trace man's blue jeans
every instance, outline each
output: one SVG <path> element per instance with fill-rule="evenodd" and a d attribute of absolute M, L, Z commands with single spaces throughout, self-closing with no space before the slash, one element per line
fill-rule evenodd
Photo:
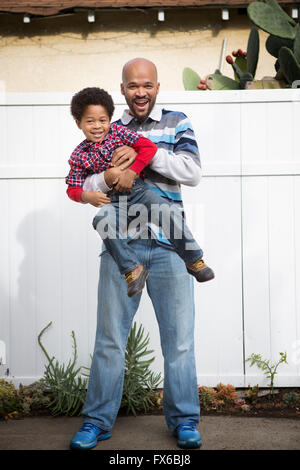
<path fill-rule="evenodd" d="M 179 424 L 191 421 L 198 425 L 200 413 L 194 353 L 194 316 L 193 277 L 188 274 L 183 260 L 172 250 L 161 246 L 154 240 L 150 238 L 134 240 L 130 242 L 140 263 L 146 267 L 149 272 L 147 283 L 147 290 L 154 308 L 159 327 L 164 364 L 163 405 L 166 422 L 170 430 L 174 430 Z M 141 298 L 141 293 L 130 299 L 127 295 L 127 285 L 110 253 L 106 250 L 101 257 L 98 298 L 97 326 L 94 352 L 90 372 L 87 395 L 82 414 L 84 422 L 90 422 L 107 431 L 112 429 L 120 406 L 123 389 L 125 352 L 130 328 Z"/>
<path fill-rule="evenodd" d="M 195 240 L 185 222 L 184 216 L 182 211 L 177 204 L 159 195 L 139 178 L 129 192 L 123 193 L 114 192 L 110 195 L 111 203 L 103 206 L 96 215 L 93 221 L 93 225 L 103 239 L 105 245 L 119 267 L 121 274 L 126 274 L 133 270 L 140 264 L 132 245 L 127 243 L 127 229 L 131 222 L 139 228 L 137 217 L 141 222 L 141 226 L 147 226 L 148 222 L 151 222 L 158 227 L 162 227 L 164 235 L 171 243 L 178 254 L 186 263 L 193 262 L 203 257 L 203 252 Z"/>

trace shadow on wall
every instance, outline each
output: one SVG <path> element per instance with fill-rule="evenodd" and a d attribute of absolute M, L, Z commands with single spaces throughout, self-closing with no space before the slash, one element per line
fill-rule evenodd
<path fill-rule="evenodd" d="M 43 368 L 42 355 L 37 346 L 37 335 L 46 322 L 53 320 L 59 323 L 61 304 L 60 300 L 61 292 L 61 272 L 59 263 L 58 240 L 54 235 L 57 230 L 58 222 L 49 210 L 32 212 L 26 215 L 18 226 L 15 238 L 11 237 L 10 246 L 10 259 L 9 280 L 10 290 L 6 294 L 7 299 L 3 301 L 7 306 L 4 313 L 6 326 L 7 364 L 11 376 L 22 377 L 33 377 L 43 374 Z M 57 337 L 56 339 L 55 349 L 57 352 Z"/>
<path fill-rule="evenodd" d="M 96 319 L 97 289 L 99 262 L 99 242 L 91 223 L 91 214 L 94 212 L 85 206 L 75 204 L 66 197 L 64 181 L 56 180 L 36 180 L 34 184 L 30 181 L 18 183 L 17 194 L 23 194 L 20 203 L 12 202 L 15 216 L 11 218 L 8 258 L 8 279 L 6 292 L 1 292 L 1 303 L 5 327 L 5 337 L 0 336 L 7 344 L 7 364 L 11 376 L 25 378 L 23 384 L 30 383 L 43 375 L 47 361 L 38 343 L 38 336 L 42 329 L 52 320 L 52 325 L 44 339 L 44 344 L 50 356 L 67 363 L 73 355 L 71 332 L 75 332 L 78 350 L 78 364 L 89 365 L 91 352 L 93 348 Z M 35 211 L 29 209 L 39 206 Z"/>

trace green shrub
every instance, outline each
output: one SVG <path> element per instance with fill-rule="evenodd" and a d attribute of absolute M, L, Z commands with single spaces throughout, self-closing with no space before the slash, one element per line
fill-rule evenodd
<path fill-rule="evenodd" d="M 78 375 L 83 367 L 75 368 L 75 366 L 77 359 L 77 348 L 74 330 L 72 331 L 73 349 L 73 361 L 70 360 L 67 366 L 59 364 L 57 360 L 54 364 L 54 356 L 51 359 L 41 342 L 41 338 L 46 329 L 53 323 L 51 321 L 40 333 L 38 337 L 38 342 L 42 349 L 48 360 L 44 375 L 44 379 L 46 386 L 46 390 L 49 394 L 50 400 L 47 406 L 53 415 L 67 415 L 72 416 L 80 414 L 85 400 L 87 384 L 87 379 L 83 379 Z"/>
<path fill-rule="evenodd" d="M 149 367 L 155 358 L 145 359 L 145 357 L 152 353 L 152 350 L 146 350 L 149 343 L 149 334 L 146 335 L 145 340 L 143 337 L 144 333 L 144 329 L 141 324 L 137 332 L 135 322 L 129 334 L 125 356 L 125 368 L 124 383 L 121 407 L 126 409 L 127 414 L 132 413 L 135 415 L 138 411 L 142 410 L 146 412 L 157 403 L 157 389 L 162 380 L 160 374 L 154 374 Z"/>
<path fill-rule="evenodd" d="M 300 394 L 296 392 L 290 391 L 292 392 L 288 392 L 284 397 L 283 400 L 286 405 L 290 407 L 294 407 L 300 404 Z"/>
<path fill-rule="evenodd" d="M 3 379 L 0 379 L 0 416 L 5 419 L 12 417 L 16 414 L 21 411 L 21 401 L 17 391 L 14 386 L 12 382 L 9 382 Z"/>
<path fill-rule="evenodd" d="M 43 410 L 49 406 L 50 402 L 50 394 L 46 383 L 44 379 L 42 379 L 27 386 L 20 384 L 19 389 L 19 395 L 21 403 L 21 407 L 22 411 L 25 415 L 29 415 L 33 411 Z"/>

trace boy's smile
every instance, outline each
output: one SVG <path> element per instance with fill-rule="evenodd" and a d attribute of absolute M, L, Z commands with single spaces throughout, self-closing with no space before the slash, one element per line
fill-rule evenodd
<path fill-rule="evenodd" d="M 82 116 L 80 121 L 76 120 L 77 126 L 82 130 L 88 141 L 94 142 L 101 142 L 105 137 L 108 133 L 110 129 L 110 119 L 106 110 L 103 106 L 99 105 L 88 105 L 85 110 Z"/>

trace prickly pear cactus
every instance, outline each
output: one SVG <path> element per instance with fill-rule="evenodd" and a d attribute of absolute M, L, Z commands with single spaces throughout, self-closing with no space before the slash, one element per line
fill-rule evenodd
<path fill-rule="evenodd" d="M 295 39 L 295 29 L 287 18 L 279 12 L 277 8 L 268 4 L 261 2 L 254 2 L 249 5 L 247 9 L 248 15 L 255 25 L 259 27 L 263 30 L 275 36 L 278 36 L 282 38 L 291 39 Z"/>
<path fill-rule="evenodd" d="M 287 47 L 291 49 L 293 49 L 294 41 L 290 39 L 285 39 L 272 35 L 271 35 L 267 38 L 266 43 L 266 48 L 269 53 L 273 56 L 277 58 L 278 58 L 281 47 Z"/>
<path fill-rule="evenodd" d="M 225 76 L 218 73 L 214 73 L 216 74 L 210 74 L 207 78 L 206 82 L 209 89 L 214 90 L 229 90 L 240 89 L 240 87 L 239 82 L 230 78 Z"/>
<path fill-rule="evenodd" d="M 190 68 L 186 67 L 188 68 L 184 68 L 183 73 L 183 82 L 185 90 L 197 90 L 197 87 L 201 80 L 201 78 L 195 71 Z"/>
<path fill-rule="evenodd" d="M 298 24 L 297 27 L 296 35 L 293 47 L 293 52 L 294 50 L 295 57 L 298 63 L 300 64 L 300 28 Z"/>
<path fill-rule="evenodd" d="M 280 67 L 282 70 L 286 79 L 291 86 L 294 81 L 300 80 L 300 65 L 297 60 L 294 54 L 290 49 L 286 47 L 282 47 L 279 52 L 279 57 Z"/>
<path fill-rule="evenodd" d="M 287 21 L 293 26 L 297 25 L 296 24 L 296 23 L 281 7 L 277 2 L 276 0 L 264 0 L 264 2 L 274 9 L 281 17 Z"/>
<path fill-rule="evenodd" d="M 247 71 L 247 63 L 245 58 L 241 56 L 237 56 L 235 59 L 235 60 L 234 64 L 237 66 L 241 73 L 246 73 Z M 240 79 L 234 68 L 234 66 L 233 68 L 234 70 L 234 76 L 235 80 L 239 81 Z M 232 63 L 232 67 L 233 65 Z"/>
<path fill-rule="evenodd" d="M 256 27 L 252 27 L 252 28 L 249 35 L 247 47 L 247 57 L 246 62 L 247 72 L 250 73 L 254 78 L 255 76 L 258 61 L 259 51 L 259 35 L 258 31 Z"/>

